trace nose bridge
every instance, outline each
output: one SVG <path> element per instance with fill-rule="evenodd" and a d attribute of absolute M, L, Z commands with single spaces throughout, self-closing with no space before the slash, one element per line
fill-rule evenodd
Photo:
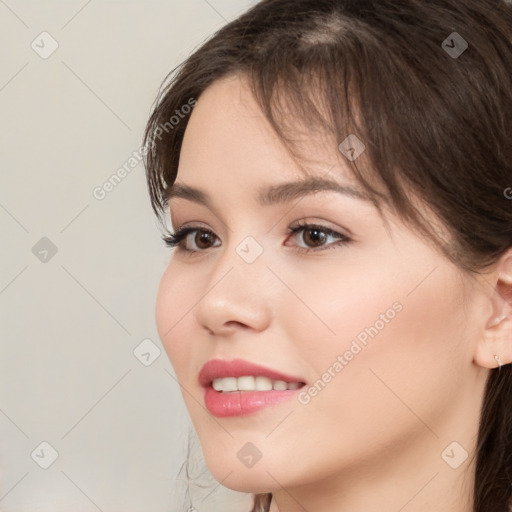
<path fill-rule="evenodd" d="M 270 306 L 271 302 L 269 294 L 270 288 L 264 284 L 272 276 L 267 267 L 264 248 L 253 236 L 247 235 L 240 241 L 225 246 L 212 264 L 212 270 L 206 283 L 204 293 L 197 307 L 197 317 L 199 322 L 210 330 L 215 332 L 234 322 L 246 325 L 258 330 L 263 329 L 270 319 L 271 311 Z"/>
<path fill-rule="evenodd" d="M 220 249 L 220 254 L 216 257 L 215 268 L 212 272 L 213 279 L 215 280 L 219 278 L 231 269 L 230 273 L 235 272 L 240 280 L 246 279 L 250 280 L 254 278 L 261 281 L 268 272 L 266 266 L 268 254 L 263 245 L 263 241 L 258 241 L 253 235 L 247 234 L 238 237 L 232 234 L 232 240 L 224 244 L 224 248 Z"/>

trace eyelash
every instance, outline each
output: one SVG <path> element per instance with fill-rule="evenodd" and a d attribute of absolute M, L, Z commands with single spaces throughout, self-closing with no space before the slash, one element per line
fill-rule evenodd
<path fill-rule="evenodd" d="M 337 232 L 326 227 L 316 224 L 301 223 L 294 227 L 289 227 L 288 230 L 292 236 L 302 231 L 311 230 L 315 229 L 329 235 L 341 239 L 336 243 L 330 244 L 323 248 L 308 248 L 298 247 L 297 250 L 301 253 L 308 253 L 321 251 L 335 248 L 339 246 L 344 246 L 353 241 L 345 235 Z M 181 243 L 189 234 L 194 232 L 199 231 L 215 236 L 215 234 L 210 230 L 205 228 L 192 226 L 178 229 L 174 232 L 166 236 L 162 236 L 162 239 L 168 247 L 172 248 L 176 247 L 185 254 L 190 255 L 193 253 L 203 252 L 206 250 L 193 250 L 184 248 Z"/>

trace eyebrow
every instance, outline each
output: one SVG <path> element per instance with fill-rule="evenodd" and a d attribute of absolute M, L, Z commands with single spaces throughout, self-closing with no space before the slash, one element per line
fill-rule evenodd
<path fill-rule="evenodd" d="M 260 206 L 264 206 L 286 202 L 322 191 L 332 191 L 349 197 L 366 201 L 370 201 L 369 197 L 363 192 L 350 186 L 340 184 L 335 181 L 317 177 L 312 177 L 307 179 L 303 180 L 282 183 L 265 187 L 259 189 L 257 195 L 257 201 Z M 167 198 L 177 197 L 186 199 L 206 206 L 212 209 L 212 201 L 210 196 L 203 190 L 180 183 L 174 183 L 172 186 L 166 189 Z"/>

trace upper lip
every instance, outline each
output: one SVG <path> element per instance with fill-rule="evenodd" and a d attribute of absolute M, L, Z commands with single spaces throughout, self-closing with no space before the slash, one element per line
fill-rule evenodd
<path fill-rule="evenodd" d="M 274 380 L 281 380 L 288 383 L 295 382 L 304 383 L 303 378 L 287 375 L 282 373 L 242 359 L 223 360 L 221 359 L 211 359 L 202 368 L 199 373 L 199 382 L 203 387 L 207 387 L 212 383 L 213 379 L 228 377 L 255 376 L 264 376 Z"/>

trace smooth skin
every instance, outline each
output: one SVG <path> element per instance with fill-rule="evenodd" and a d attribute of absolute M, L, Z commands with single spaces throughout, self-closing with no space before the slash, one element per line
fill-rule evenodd
<path fill-rule="evenodd" d="M 188 235 L 179 248 L 174 248 L 157 293 L 156 318 L 158 331 L 177 376 L 210 472 L 223 486 L 242 492 L 274 492 L 272 511 L 359 512 L 466 512 L 470 509 L 474 467 L 468 463 L 475 447 L 480 410 L 488 371 L 498 366 L 493 354 L 499 354 L 503 366 L 512 360 L 512 250 L 484 275 L 472 279 L 388 210 L 389 229 L 371 202 L 333 192 L 320 192 L 284 203 L 259 206 L 255 194 L 261 187 L 304 178 L 304 172 L 280 143 L 252 97 L 244 78 L 233 76 L 214 83 L 200 97 L 186 129 L 178 172 L 178 182 L 202 189 L 212 197 L 212 209 L 184 198 L 170 198 L 170 213 L 173 227 L 194 226 L 214 232 L 209 238 L 200 231 Z M 301 378 L 311 387 L 344 354 L 358 334 L 371 326 L 397 301 L 403 308 L 305 405 L 294 399 L 244 417 L 215 418 L 206 410 L 197 373 L 212 358 L 242 358 Z M 359 188 L 335 143 L 313 132 L 303 141 L 316 161 L 309 173 Z M 321 233 L 316 239 L 309 229 L 291 235 L 287 228 L 301 223 L 316 223 L 350 237 L 352 241 L 340 246 L 339 238 Z M 244 261 L 235 249 L 249 235 L 264 249 L 252 264 Z M 261 452 L 261 459 L 250 468 L 243 464 L 236 454 L 249 441 Z"/>

